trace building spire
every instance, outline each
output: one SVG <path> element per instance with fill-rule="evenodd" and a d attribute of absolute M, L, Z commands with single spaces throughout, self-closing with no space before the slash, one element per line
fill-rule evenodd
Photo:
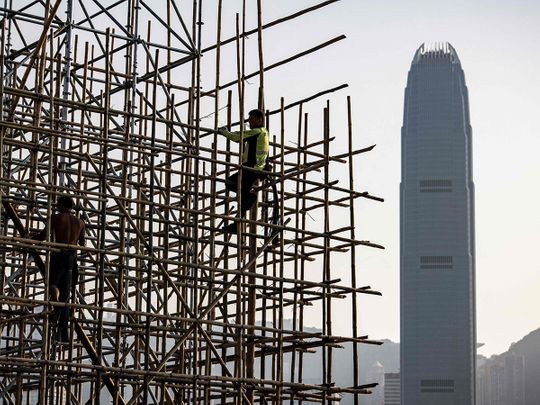
<path fill-rule="evenodd" d="M 448 62 L 460 65 L 460 61 L 456 51 L 452 45 L 448 42 L 434 42 L 429 44 L 424 43 L 419 47 L 415 53 L 412 64 L 432 63 L 443 62 Z"/>

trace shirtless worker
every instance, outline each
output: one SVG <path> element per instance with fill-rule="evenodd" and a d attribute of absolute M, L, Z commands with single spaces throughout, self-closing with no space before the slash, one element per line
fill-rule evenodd
<path fill-rule="evenodd" d="M 49 274 L 49 279 L 50 291 L 57 296 L 52 298 L 64 303 L 68 303 L 70 297 L 71 287 L 76 285 L 78 280 L 77 250 L 68 248 L 62 249 L 60 251 L 52 252 L 50 257 Z M 85 246 L 85 238 L 84 234 L 85 228 L 84 222 L 73 214 L 74 203 L 72 198 L 66 195 L 63 195 L 58 198 L 56 206 L 58 213 L 51 216 L 49 223 L 51 227 L 51 241 L 64 244 Z M 69 307 L 56 307 L 54 317 L 58 324 L 57 337 L 58 343 L 67 343 L 69 339 Z M 33 237 L 36 240 L 45 240 L 47 236 L 47 227 Z"/>
<path fill-rule="evenodd" d="M 249 112 L 248 116 L 249 130 L 243 131 L 243 137 L 244 145 L 242 161 L 242 165 L 252 169 L 242 171 L 242 181 L 241 188 L 240 209 L 241 217 L 244 218 L 246 212 L 252 207 L 256 200 L 257 196 L 250 191 L 256 180 L 265 177 L 265 173 L 257 173 L 265 170 L 269 147 L 269 138 L 267 129 L 264 126 L 264 113 L 260 110 L 256 109 Z M 227 191 L 237 192 L 239 172 L 237 172 L 227 178 L 225 184 Z M 218 132 L 237 144 L 240 142 L 240 132 L 229 132 L 224 128 L 220 128 Z M 223 232 L 228 233 L 235 233 L 237 229 L 236 223 L 232 223 L 223 227 Z"/>

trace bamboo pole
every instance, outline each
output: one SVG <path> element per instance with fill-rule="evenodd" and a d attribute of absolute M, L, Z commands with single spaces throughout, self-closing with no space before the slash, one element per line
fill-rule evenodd
<path fill-rule="evenodd" d="M 297 330 L 299 310 L 298 305 L 298 299 L 299 291 L 294 291 L 293 301 L 292 330 L 295 331 Z M 300 104 L 298 114 L 298 122 L 297 145 L 301 145 L 302 141 L 302 125 L 303 113 L 302 104 Z M 290 379 L 294 382 L 296 378 L 297 352 L 293 351 L 291 355 L 290 375 Z M 294 251 L 294 277 L 295 279 L 299 278 L 299 261 L 301 260 L 299 256 L 299 246 L 295 244 Z M 295 209 L 296 213 L 300 211 L 300 194 L 299 190 L 301 185 L 300 181 L 297 181 L 295 186 L 296 188 Z M 295 226 L 298 230 L 300 226 L 300 215 L 295 215 Z M 298 151 L 296 164 L 300 167 L 301 161 L 301 156 L 300 151 Z M 293 400 L 291 397 L 291 405 L 293 405 Z M 297 232 L 296 239 L 299 236 Z"/>
<path fill-rule="evenodd" d="M 349 161 L 349 186 L 352 191 L 354 188 L 354 175 L 353 146 L 352 112 L 350 95 L 347 97 L 348 137 Z M 357 338 L 358 334 L 357 294 L 354 291 L 351 296 L 352 304 L 352 334 L 353 338 Z M 355 341 L 352 345 L 353 353 L 352 365 L 353 371 L 353 387 L 359 386 L 358 348 L 358 345 Z M 356 289 L 356 246 L 352 245 L 351 244 L 350 251 L 351 288 Z M 350 239 L 355 239 L 355 223 L 354 208 L 355 210 L 354 198 L 351 197 L 349 202 L 350 216 L 350 223 L 351 227 L 350 234 Z M 359 401 L 358 394 L 354 394 L 354 405 L 358 405 Z"/>
<path fill-rule="evenodd" d="M 262 0 L 257 0 L 257 34 L 258 48 L 259 70 L 259 84 L 258 103 L 258 107 L 261 111 L 265 111 L 264 86 L 264 64 L 263 41 L 263 37 L 262 30 L 263 32 L 262 13 Z M 244 32 L 245 35 L 245 29 Z"/>
<path fill-rule="evenodd" d="M 324 237 L 323 276 L 323 282 L 328 283 L 325 300 L 322 304 L 325 309 L 322 313 L 326 315 L 325 325 L 322 332 L 328 335 L 332 335 L 332 296 L 330 292 L 329 284 L 332 279 L 331 267 L 330 234 L 330 208 L 328 204 L 324 205 L 324 232 L 327 236 Z M 330 103 L 328 100 L 324 116 L 324 127 L 323 131 L 324 139 L 324 156 L 330 156 Z M 333 380 L 332 376 L 333 358 L 332 345 L 323 347 L 323 352 L 326 350 L 327 357 L 326 362 L 323 366 L 323 371 L 326 376 L 325 384 L 331 384 Z M 329 181 L 330 166 L 328 162 L 324 167 L 324 182 L 326 185 Z M 329 191 L 327 187 L 324 190 L 324 201 L 329 201 Z M 330 397 L 326 399 L 329 405 L 331 405 L 332 399 Z M 325 399 L 325 395 L 323 392 L 323 402 Z"/>
<path fill-rule="evenodd" d="M 299 299 L 301 304 L 300 307 L 299 319 L 300 325 L 299 331 L 304 332 L 304 292 L 303 288 L 300 292 Z M 300 247 L 300 254 L 302 258 L 300 265 L 300 279 L 305 279 L 306 260 L 304 259 L 305 255 L 305 247 L 302 243 Z M 304 112 L 304 121 L 303 144 L 308 145 L 309 114 Z M 302 230 L 306 228 L 306 200 L 302 198 L 301 225 Z M 298 378 L 300 384 L 303 380 L 303 367 L 304 353 L 300 350 L 299 357 L 299 376 Z M 305 180 L 302 184 L 302 194 L 306 194 L 306 183 Z M 306 164 L 307 155 L 303 155 L 304 164 Z M 307 174 L 303 172 L 302 177 L 304 181 L 306 178 Z M 299 404 L 302 405 L 302 399 L 300 399 Z"/>
<path fill-rule="evenodd" d="M 218 0 L 217 7 L 216 36 L 216 42 L 218 46 L 216 50 L 215 63 L 215 87 L 219 87 L 220 80 L 221 58 L 221 49 L 219 45 L 221 40 L 222 8 L 222 0 Z M 217 133 L 214 133 L 212 145 L 212 152 L 211 156 L 214 161 L 211 164 L 210 172 L 213 176 L 217 171 L 217 150 L 218 140 Z M 216 257 L 215 232 L 210 232 L 209 257 L 211 267 L 216 265 L 215 259 Z M 220 94 L 218 90 L 215 95 L 214 104 L 214 128 L 218 128 L 219 124 L 220 100 Z M 216 201 L 217 183 L 214 178 L 210 183 L 210 204 L 213 213 L 215 213 Z M 205 367 L 205 374 L 210 375 L 212 371 L 211 351 L 207 350 L 205 355 L 207 360 Z M 208 388 L 205 392 L 204 405 L 211 405 L 210 395 L 210 391 Z M 210 227 L 215 229 L 217 225 L 214 217 L 210 217 Z M 228 371 L 226 365 L 221 365 L 221 374 L 225 376 Z M 214 292 L 212 283 L 209 289 L 209 296 L 212 296 Z M 226 357 L 226 350 L 218 354 L 218 356 Z M 209 325 L 206 332 L 211 335 L 212 331 Z M 223 405 L 226 397 L 222 395 L 220 399 Z M 212 319 L 215 319 L 215 313 L 212 311 Z"/>
<path fill-rule="evenodd" d="M 238 97 L 240 129 L 239 154 L 239 165 L 241 165 L 244 151 L 243 137 L 244 97 L 244 83 L 243 60 L 240 30 L 240 17 L 238 13 L 236 15 L 236 32 L 237 36 L 236 47 L 236 54 Z M 243 349 L 242 328 L 237 328 L 235 335 L 236 346 L 235 349 L 235 377 L 240 378 L 244 377 Z M 236 324 L 243 324 L 243 302 L 241 294 L 242 286 L 242 277 L 237 277 L 236 290 L 236 305 L 235 309 L 236 317 Z M 241 220 L 241 204 L 242 182 L 243 174 L 242 167 L 238 170 L 237 181 L 236 201 L 237 205 L 237 218 Z M 240 254 L 243 240 L 242 233 L 243 224 L 237 221 L 237 249 L 238 250 L 236 267 L 240 268 L 242 264 L 242 260 L 243 256 Z M 244 385 L 238 385 L 238 393 L 235 397 L 235 401 L 236 405 L 242 405 L 242 393 L 244 389 Z"/>

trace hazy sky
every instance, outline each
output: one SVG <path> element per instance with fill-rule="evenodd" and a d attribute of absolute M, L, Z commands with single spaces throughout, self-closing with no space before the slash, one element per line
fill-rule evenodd
<path fill-rule="evenodd" d="M 360 189 L 386 198 L 384 205 L 366 201 L 358 207 L 358 239 L 368 239 L 386 246 L 386 251 L 359 249 L 359 275 L 361 283 L 382 291 L 385 296 L 361 298 L 361 332 L 376 338 L 399 340 L 399 218 L 400 134 L 406 78 L 414 52 L 421 44 L 448 41 L 456 48 L 464 69 L 470 98 L 471 122 L 473 129 L 473 174 L 476 188 L 477 340 L 486 344 L 478 353 L 486 355 L 503 352 L 512 343 L 540 326 L 540 262 L 535 255 L 540 243 L 540 159 L 539 114 L 540 106 L 540 2 L 534 1 L 373 1 L 343 0 L 322 10 L 265 32 L 265 41 L 276 44 L 265 55 L 267 64 L 343 33 L 349 37 L 325 51 L 267 74 L 267 103 L 271 109 L 277 107 L 282 94 L 290 101 L 342 83 L 349 83 L 351 87 L 332 98 L 337 111 L 333 116 L 346 118 L 342 108 L 345 95 L 353 96 L 356 147 L 377 143 L 375 151 L 358 160 L 357 182 Z M 265 1 L 265 21 L 288 14 L 317 1 Z M 346 138 L 345 128 L 338 125 L 334 134 L 345 148 Z"/>

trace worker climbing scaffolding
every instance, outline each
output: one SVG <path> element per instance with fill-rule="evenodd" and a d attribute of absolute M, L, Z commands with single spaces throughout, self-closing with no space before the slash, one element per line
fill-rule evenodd
<path fill-rule="evenodd" d="M 265 178 L 268 170 L 267 161 L 269 146 L 268 132 L 264 125 L 264 113 L 260 110 L 256 109 L 249 112 L 248 121 L 250 130 L 244 131 L 230 132 L 223 128 L 219 128 L 219 133 L 223 135 L 232 141 L 238 143 L 243 139 L 244 145 L 244 150 L 242 158 L 242 170 L 233 174 L 226 179 L 225 185 L 227 190 L 231 192 L 237 192 L 239 185 L 239 178 L 241 178 L 240 191 L 240 205 L 239 209 L 241 218 L 244 218 L 246 213 L 253 205 L 257 199 L 257 194 L 251 190 L 257 180 Z M 223 227 L 223 232 L 228 233 L 234 233 L 237 229 L 237 224 L 233 222 Z"/>
<path fill-rule="evenodd" d="M 83 221 L 72 214 L 74 203 L 71 197 L 67 196 L 59 196 L 56 206 L 59 212 L 51 216 L 49 223 L 45 228 L 32 238 L 36 240 L 45 240 L 47 237 L 47 231 L 50 226 L 51 229 L 51 239 L 58 243 L 73 245 L 85 245 L 85 236 L 84 234 L 85 226 Z M 77 251 L 74 249 L 69 248 L 51 253 L 49 280 L 50 289 L 53 300 L 66 303 L 69 301 L 71 289 L 77 284 L 78 278 Z M 58 343 L 68 343 L 69 339 L 69 308 L 65 307 L 56 307 L 54 313 L 54 319 L 57 323 L 58 328 L 56 338 Z"/>

